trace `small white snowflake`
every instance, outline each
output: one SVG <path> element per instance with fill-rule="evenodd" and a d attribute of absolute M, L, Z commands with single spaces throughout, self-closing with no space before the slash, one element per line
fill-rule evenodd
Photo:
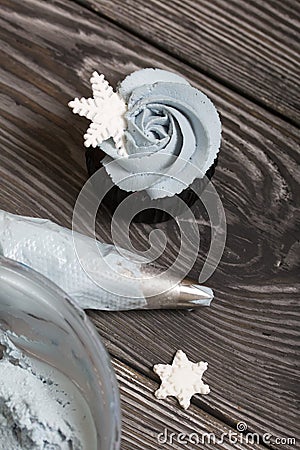
<path fill-rule="evenodd" d="M 68 104 L 72 109 L 74 113 L 84 116 L 92 121 L 84 137 L 86 147 L 96 147 L 109 138 L 113 138 L 116 147 L 120 156 L 126 156 L 126 152 L 124 140 L 124 133 L 126 126 L 125 114 L 127 110 L 126 104 L 123 98 L 116 92 L 114 92 L 112 88 L 105 79 L 103 74 L 99 75 L 95 70 L 90 80 L 92 86 L 93 98 L 76 98 Z"/>
<path fill-rule="evenodd" d="M 173 360 L 172 365 L 158 364 L 154 366 L 153 370 L 161 379 L 161 387 L 155 392 L 155 396 L 159 399 L 164 399 L 170 396 L 176 397 L 182 407 L 186 410 L 190 405 L 191 397 L 195 394 L 208 394 L 210 390 L 209 386 L 203 382 L 202 377 L 204 372 L 207 370 L 208 364 L 205 362 L 194 363 L 190 361 L 182 350 L 178 350 Z"/>

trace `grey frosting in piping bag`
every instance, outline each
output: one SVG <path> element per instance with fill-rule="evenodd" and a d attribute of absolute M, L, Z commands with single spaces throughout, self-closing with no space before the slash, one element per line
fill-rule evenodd
<path fill-rule="evenodd" d="M 120 255 L 114 246 L 99 242 L 95 250 L 94 240 L 78 233 L 76 234 L 77 244 L 85 248 L 85 254 L 91 268 L 94 268 L 93 277 L 101 283 L 105 278 L 105 286 L 109 289 L 111 284 L 112 292 L 102 288 L 89 277 L 82 267 L 76 253 L 73 241 L 72 231 L 47 220 L 14 215 L 0 210 L 0 250 L 3 256 L 16 260 L 32 268 L 48 278 L 55 283 L 68 294 L 83 308 L 111 310 L 128 309 L 135 309 L 144 306 L 146 302 L 144 295 L 140 288 L 139 284 L 124 276 L 130 272 L 134 273 L 136 277 L 141 277 L 140 266 L 131 262 Z M 120 283 L 121 279 L 124 292 L 123 297 L 114 294 L 114 283 Z"/>
<path fill-rule="evenodd" d="M 149 309 L 156 308 L 191 308 L 201 306 L 209 306 L 214 294 L 210 288 L 200 286 L 191 282 L 175 283 L 171 277 L 155 277 L 154 269 L 147 267 L 148 260 L 129 251 L 123 249 L 121 254 L 115 246 L 97 241 L 93 239 L 60 226 L 48 220 L 19 216 L 0 210 L 0 252 L 3 256 L 20 262 L 39 272 L 55 283 L 77 302 L 80 307 L 86 309 L 112 310 Z M 76 240 L 76 247 L 74 243 L 74 236 Z M 77 257 L 80 249 L 80 258 Z M 161 295 L 156 294 L 161 291 Z"/>

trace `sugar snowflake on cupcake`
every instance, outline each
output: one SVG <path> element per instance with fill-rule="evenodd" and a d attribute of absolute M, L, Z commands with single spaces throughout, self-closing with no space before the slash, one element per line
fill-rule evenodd
<path fill-rule="evenodd" d="M 92 121 L 84 137 L 84 143 L 86 147 L 94 147 L 98 146 L 103 142 L 111 138 L 114 142 L 119 155 L 125 157 L 126 151 L 124 141 L 124 132 L 126 128 L 126 124 L 125 115 L 127 108 L 125 101 L 118 93 L 113 91 L 113 89 L 105 79 L 103 74 L 100 75 L 95 71 L 90 79 L 93 93 L 93 98 L 76 98 L 68 103 L 74 113 L 87 118 Z"/>

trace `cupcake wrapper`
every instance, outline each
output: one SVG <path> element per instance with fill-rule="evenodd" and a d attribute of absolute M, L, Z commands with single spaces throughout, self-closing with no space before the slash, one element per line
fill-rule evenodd
<path fill-rule="evenodd" d="M 174 201 L 174 197 L 167 197 L 156 200 L 150 200 L 149 195 L 144 190 L 135 194 L 138 198 L 134 202 L 135 206 L 138 202 L 139 212 L 131 219 L 136 223 L 144 223 L 153 224 L 163 222 L 169 220 L 173 217 L 177 217 L 183 212 L 184 208 L 178 201 Z M 191 207 L 198 199 L 198 195 L 204 190 L 209 180 L 213 177 L 218 160 L 217 157 L 213 164 L 206 173 L 206 177 L 199 179 L 195 179 L 191 186 L 181 192 L 178 196 L 184 203 L 187 207 Z M 133 193 L 125 191 L 114 185 L 105 196 L 102 201 L 109 211 L 113 214 L 118 206 Z M 103 167 L 101 161 L 106 154 L 99 148 L 89 148 L 86 152 L 86 162 L 89 175 L 91 176 L 99 169 Z M 109 177 L 105 170 L 103 172 L 103 177 Z M 125 212 L 131 214 L 130 209 Z M 196 187 L 196 192 L 191 188 Z M 97 191 L 97 186 L 94 187 Z M 151 202 L 154 207 L 151 207 Z"/>

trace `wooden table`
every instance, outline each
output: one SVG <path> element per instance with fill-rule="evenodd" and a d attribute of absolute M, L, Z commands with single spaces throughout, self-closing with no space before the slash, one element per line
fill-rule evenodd
<path fill-rule="evenodd" d="M 220 113 L 223 125 L 223 141 L 214 183 L 223 202 L 227 217 L 228 235 L 224 257 L 208 284 L 215 290 L 216 297 L 211 307 L 192 312 L 176 311 L 89 313 L 110 352 L 120 385 L 123 411 L 123 450 L 202 448 L 294 448 L 283 441 L 275 443 L 277 437 L 299 437 L 296 403 L 299 399 L 299 303 L 299 201 L 299 108 L 299 3 L 294 0 L 211 0 L 147 0 L 83 0 L 79 1 L 55 0 L 1 0 L 1 102 L 0 207 L 14 213 L 48 218 L 69 227 L 76 198 L 87 177 L 82 137 L 88 122 L 70 112 L 66 103 L 76 96 L 90 96 L 89 78 L 94 69 L 104 73 L 113 86 L 127 74 L 142 67 L 159 67 L 180 73 L 212 98 Z M 153 363 L 169 363 L 177 349 L 183 349 L 191 359 L 208 361 L 210 367 L 205 376 L 213 391 L 207 396 L 195 396 L 189 411 L 182 411 L 173 398 L 158 402 L 153 395 L 159 381 L 152 371 Z M 173 443 L 158 445 L 157 436 L 166 426 L 170 433 L 215 433 L 219 438 L 223 432 L 234 432 L 238 422 L 246 422 L 248 432 L 273 435 L 269 443 L 245 444 L 228 442 L 202 445 Z M 178 249 L 180 238 L 174 221 L 155 226 L 167 232 L 169 246 L 159 262 L 166 267 Z M 196 277 L 202 267 L 210 240 L 209 224 L 201 216 L 197 222 L 203 243 L 190 276 Z M 133 238 L 146 248 L 152 226 L 137 224 L 132 227 Z M 100 239 L 110 241 L 109 216 L 102 216 L 98 222 Z"/>

